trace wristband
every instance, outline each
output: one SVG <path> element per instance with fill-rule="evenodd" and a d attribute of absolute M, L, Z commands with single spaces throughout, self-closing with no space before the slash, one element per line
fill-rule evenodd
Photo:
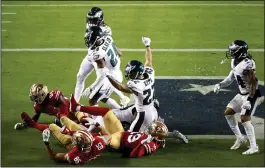
<path fill-rule="evenodd" d="M 49 144 L 49 142 L 44 141 L 44 143 L 47 147 Z"/>

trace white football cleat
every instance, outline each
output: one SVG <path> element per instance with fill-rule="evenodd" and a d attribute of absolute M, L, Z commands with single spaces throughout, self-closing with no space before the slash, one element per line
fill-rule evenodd
<path fill-rule="evenodd" d="M 249 148 L 249 149 L 241 154 L 245 155 L 251 155 L 252 154 L 259 153 L 259 147 L 257 146 L 255 147 Z"/>
<path fill-rule="evenodd" d="M 177 142 L 184 143 L 184 144 L 188 144 L 189 141 L 187 137 L 177 130 L 173 130 L 173 132 L 172 132 L 175 137 L 177 138 Z"/>
<path fill-rule="evenodd" d="M 124 96 L 121 100 L 120 98 L 120 103 L 122 107 L 127 107 L 130 101 L 130 98 L 126 96 Z"/>
<path fill-rule="evenodd" d="M 244 144 L 248 142 L 247 141 L 246 137 L 245 137 L 241 139 L 237 138 L 234 144 L 230 149 L 231 150 L 237 150 L 244 142 Z"/>
<path fill-rule="evenodd" d="M 14 127 L 15 130 L 19 130 L 27 128 L 27 124 L 25 123 L 16 123 Z"/>

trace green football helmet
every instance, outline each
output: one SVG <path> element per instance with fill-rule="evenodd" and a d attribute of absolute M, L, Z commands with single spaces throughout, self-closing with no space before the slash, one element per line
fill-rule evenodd
<path fill-rule="evenodd" d="M 137 79 L 138 77 L 144 73 L 144 66 L 141 62 L 136 60 L 133 60 L 129 62 L 128 63 L 125 68 L 125 77 L 127 80 L 132 79 Z"/>

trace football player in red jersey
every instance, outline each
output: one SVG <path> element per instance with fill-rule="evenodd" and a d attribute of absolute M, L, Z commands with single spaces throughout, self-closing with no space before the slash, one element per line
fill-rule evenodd
<path fill-rule="evenodd" d="M 133 158 L 140 157 L 145 155 L 149 155 L 153 153 L 158 149 L 162 147 L 164 148 L 165 146 L 165 138 L 167 137 L 168 133 L 168 129 L 166 125 L 163 122 L 159 121 L 155 121 L 148 126 L 146 127 L 146 131 L 144 132 L 123 132 L 120 137 L 118 136 L 112 136 L 113 140 L 118 139 L 116 140 L 120 139 L 120 145 L 119 149 L 123 154 L 123 156 L 125 156 Z"/>
<path fill-rule="evenodd" d="M 92 134 L 84 129 L 79 125 L 65 116 L 60 117 L 60 121 L 64 126 L 61 128 L 54 124 L 50 124 L 48 128 L 44 130 L 42 134 L 43 136 L 43 140 L 47 149 L 48 153 L 53 160 L 60 162 L 68 162 L 71 164 L 82 164 L 87 162 L 98 157 L 104 151 L 105 147 L 109 144 L 110 136 L 106 129 L 93 120 L 89 120 L 91 125 L 95 125 L 101 133 L 101 135 L 97 134 Z M 56 153 L 51 147 L 49 143 L 50 131 L 54 136 L 61 144 L 65 146 L 69 153 Z"/>
<path fill-rule="evenodd" d="M 30 89 L 29 97 L 33 104 L 33 107 L 35 111 L 35 113 L 32 118 L 33 122 L 37 122 L 42 112 L 43 113 L 55 116 L 59 118 L 64 115 L 69 117 L 69 107 L 70 103 L 68 99 L 58 90 L 54 90 L 50 92 L 48 91 L 48 87 L 44 84 L 33 84 Z M 14 128 L 17 130 L 22 129 L 28 127 L 27 122 L 22 122 L 24 123 L 17 123 Z M 34 127 L 42 132 L 45 128 L 43 125 L 39 124 L 35 124 L 30 126 Z M 23 113 L 22 115 L 22 120 L 23 118 Z"/>

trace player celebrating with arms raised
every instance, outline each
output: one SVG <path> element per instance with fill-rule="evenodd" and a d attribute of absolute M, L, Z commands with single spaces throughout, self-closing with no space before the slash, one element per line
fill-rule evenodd
<path fill-rule="evenodd" d="M 250 148 L 246 151 L 241 154 L 248 155 L 260 152 L 258 146 L 256 143 L 254 128 L 250 120 L 252 115 L 255 113 L 256 108 L 262 101 L 265 97 L 261 97 L 260 89 L 258 89 L 258 80 L 256 76 L 256 70 L 255 62 L 252 57 L 248 52 L 248 47 L 247 43 L 241 40 L 236 40 L 230 44 L 228 50 L 226 54 L 227 58 L 232 58 L 231 65 L 232 69 L 229 74 L 224 80 L 214 86 L 214 93 L 218 93 L 221 88 L 229 86 L 232 82 L 236 79 L 240 93 L 235 96 L 229 103 L 224 113 L 229 126 L 237 138 L 234 145 L 229 149 L 234 150 L 239 148 L 242 143 L 246 141 L 244 137 L 241 133 L 239 129 L 238 124 L 234 115 L 236 112 L 240 112 L 242 124 L 244 128 L 250 143 Z"/>
<path fill-rule="evenodd" d="M 133 93 L 135 97 L 135 101 L 136 111 L 137 112 L 135 120 L 132 123 L 129 130 L 134 132 L 143 131 L 145 127 L 154 121 L 157 120 L 158 116 L 157 110 L 154 106 L 154 90 L 155 76 L 155 72 L 152 66 L 152 55 L 150 45 L 151 39 L 147 37 L 142 37 L 143 42 L 146 47 L 146 56 L 145 54 L 146 61 L 144 65 L 140 61 L 134 60 L 130 61 L 127 65 L 125 69 L 125 76 L 128 81 L 126 86 L 122 84 L 114 78 L 107 71 L 106 75 L 109 80 L 114 87 L 123 92 L 128 93 Z M 126 115 L 125 113 L 120 115 Z M 133 115 L 127 115 L 132 116 Z"/>

